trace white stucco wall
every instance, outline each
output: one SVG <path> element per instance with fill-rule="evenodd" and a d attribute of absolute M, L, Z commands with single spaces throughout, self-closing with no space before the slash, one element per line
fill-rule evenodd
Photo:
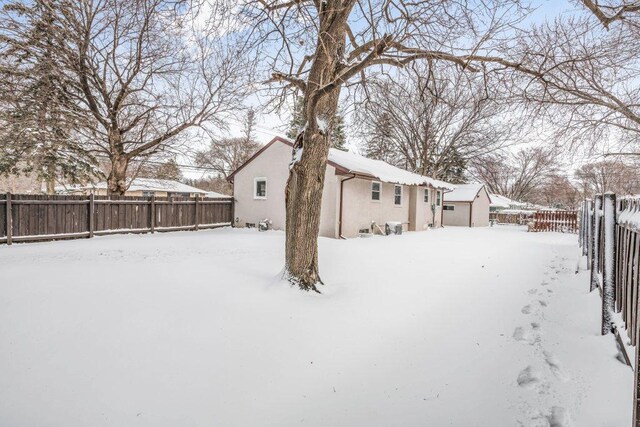
<path fill-rule="evenodd" d="M 394 184 L 381 183 L 380 201 L 371 200 L 371 180 L 357 178 L 345 182 L 343 188 L 343 217 L 342 236 L 347 237 L 356 237 L 360 229 L 369 229 L 373 220 L 384 230 L 385 223 L 389 221 L 409 222 L 409 195 L 407 186 L 403 186 L 402 204 L 397 207 L 394 203 Z M 406 223 L 402 229 L 408 230 Z"/>
<path fill-rule="evenodd" d="M 408 187 L 411 195 L 410 202 L 410 210 L 409 214 L 410 222 L 410 231 L 422 231 L 426 230 L 430 227 L 440 227 L 440 207 L 436 207 L 436 189 L 419 186 L 421 187 Z M 428 198 L 425 202 L 425 191 L 428 191 Z"/>
<path fill-rule="evenodd" d="M 233 187 L 235 202 L 235 217 L 237 221 L 237 225 L 243 227 L 247 223 L 255 224 L 265 219 L 272 221 L 272 228 L 278 230 L 284 230 L 286 221 L 285 206 L 285 188 L 289 173 L 288 166 L 291 160 L 291 147 L 281 142 L 277 141 L 237 172 L 233 179 Z M 328 237 L 337 237 L 337 222 L 336 215 L 338 191 L 336 187 L 338 183 L 334 167 L 328 166 L 326 171 L 321 214 L 320 235 Z M 267 195 L 265 199 L 254 199 L 254 178 L 267 178 Z"/>
<path fill-rule="evenodd" d="M 478 195 L 475 200 L 473 204 L 472 219 L 472 227 L 483 227 L 489 225 L 490 197 L 488 193 L 484 187 Z"/>
<path fill-rule="evenodd" d="M 394 184 L 382 183 L 381 201 L 372 201 L 371 196 L 371 181 L 367 179 L 355 178 L 344 182 L 342 232 L 343 237 L 357 237 L 359 230 L 370 227 L 373 220 L 383 229 L 387 221 L 398 221 L 404 223 L 404 231 L 423 231 L 433 224 L 438 228 L 441 224 L 441 207 L 436 207 L 434 216 L 431 205 L 436 203 L 436 190 L 430 188 L 429 201 L 424 203 L 424 187 L 403 186 L 402 204 L 398 207 L 394 203 Z M 242 227 L 248 223 L 255 224 L 265 219 L 271 220 L 273 229 L 281 230 L 285 228 L 285 188 L 289 172 L 288 166 L 291 160 L 291 147 L 277 140 L 236 173 L 233 179 L 234 189 L 236 225 Z M 329 164 L 326 171 L 322 200 L 320 236 L 339 238 L 340 182 L 352 175 L 336 175 L 336 169 Z M 254 178 L 267 178 L 267 195 L 265 199 L 254 199 Z"/>

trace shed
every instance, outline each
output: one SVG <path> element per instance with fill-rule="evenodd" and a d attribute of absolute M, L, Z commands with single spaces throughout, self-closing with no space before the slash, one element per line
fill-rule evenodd
<path fill-rule="evenodd" d="M 444 194 L 443 215 L 443 225 L 451 226 L 483 227 L 489 225 L 489 215 L 491 200 L 488 192 L 484 184 L 479 183 L 463 184 L 457 185 L 453 191 Z"/>

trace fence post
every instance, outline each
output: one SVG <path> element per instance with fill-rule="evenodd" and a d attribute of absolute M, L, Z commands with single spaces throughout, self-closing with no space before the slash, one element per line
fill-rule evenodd
<path fill-rule="evenodd" d="M 634 388 L 633 411 L 633 416 L 632 425 L 635 427 L 639 427 L 640 425 L 640 361 L 640 351 L 638 351 L 640 343 L 640 333 L 636 333 L 636 340 L 635 345 L 636 351 L 634 352 L 635 356 L 634 371 Z"/>
<path fill-rule="evenodd" d="M 582 250 L 582 255 L 585 256 L 587 255 L 587 242 L 586 231 L 587 229 L 586 224 L 586 220 L 588 213 L 588 208 L 587 201 L 583 200 L 581 207 L 581 214 L 579 220 L 579 243 Z"/>
<path fill-rule="evenodd" d="M 611 332 L 612 324 L 612 316 L 615 298 L 614 293 L 616 276 L 615 271 L 616 245 L 616 195 L 610 192 L 604 193 L 603 206 L 603 216 L 604 216 L 602 233 L 604 238 L 603 249 L 603 286 L 602 309 L 602 336 Z"/>
<path fill-rule="evenodd" d="M 602 203 L 602 195 L 595 195 L 594 199 L 592 221 L 591 258 L 591 270 L 590 291 L 595 290 L 598 286 L 599 251 L 599 228 Z"/>
<path fill-rule="evenodd" d="M 150 203 L 150 207 L 149 220 L 150 224 L 149 229 L 150 227 L 150 232 L 153 233 L 155 232 L 156 217 L 155 202 L 155 194 L 151 195 Z"/>
<path fill-rule="evenodd" d="M 7 244 L 10 245 L 12 244 L 12 209 L 11 196 L 11 192 L 7 192 L 6 195 L 6 232 Z"/>
<path fill-rule="evenodd" d="M 195 211 L 194 216 L 195 216 L 194 221 L 194 230 L 197 231 L 198 231 L 199 227 L 198 219 L 199 209 L 199 199 L 200 195 L 198 194 L 196 194 L 194 204 L 195 202 L 194 213 Z"/>
<path fill-rule="evenodd" d="M 95 217 L 95 197 L 93 192 L 92 192 L 89 197 L 88 219 L 89 237 L 90 238 L 94 237 L 95 223 L 94 225 Z"/>
<path fill-rule="evenodd" d="M 587 268 L 589 271 L 592 267 L 592 261 L 591 257 L 593 240 L 592 236 L 593 230 L 593 213 L 594 205 L 592 200 L 586 201 L 587 205 L 587 215 L 585 219 L 585 227 L 586 231 L 585 234 L 586 244 L 585 242 L 587 261 Z"/>
<path fill-rule="evenodd" d="M 588 262 L 587 267 L 590 268 L 590 261 L 589 257 L 590 251 L 589 251 L 591 244 L 591 218 L 592 200 L 585 200 L 583 203 L 584 208 L 584 212 L 582 228 L 584 229 L 583 242 L 583 255 L 588 257 Z"/>

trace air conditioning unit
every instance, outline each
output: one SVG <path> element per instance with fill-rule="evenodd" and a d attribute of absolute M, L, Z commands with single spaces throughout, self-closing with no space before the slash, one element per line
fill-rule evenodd
<path fill-rule="evenodd" d="M 385 233 L 388 235 L 392 234 L 401 235 L 403 230 L 402 229 L 402 223 L 398 222 L 387 222 L 385 225 Z"/>
<path fill-rule="evenodd" d="M 270 220 L 266 219 L 259 222 L 257 227 L 259 231 L 268 231 L 270 228 L 272 223 Z"/>

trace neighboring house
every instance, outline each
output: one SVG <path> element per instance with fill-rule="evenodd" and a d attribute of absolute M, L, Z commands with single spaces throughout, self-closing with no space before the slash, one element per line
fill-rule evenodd
<path fill-rule="evenodd" d="M 480 227 L 489 226 L 490 197 L 488 192 L 483 184 L 459 184 L 453 191 L 445 193 L 444 197 L 443 216 L 443 224 L 446 226 L 457 226 Z"/>
<path fill-rule="evenodd" d="M 505 210 L 511 210 L 526 209 L 528 205 L 527 203 L 519 202 L 513 200 L 501 195 L 495 194 L 490 194 L 490 198 L 491 202 L 490 207 L 490 212 L 499 212 Z"/>
<path fill-rule="evenodd" d="M 157 197 L 168 197 L 172 196 L 189 197 L 230 197 L 216 193 L 208 192 L 176 181 L 170 180 L 142 178 L 137 178 L 132 180 L 128 189 L 125 194 L 127 196 L 136 196 L 149 197 L 153 195 Z M 81 185 L 57 186 L 56 193 L 63 194 L 83 194 L 87 195 L 92 193 L 101 196 L 107 195 L 107 182 L 100 182 L 95 184 Z M 215 196 L 210 195 L 215 193 Z"/>
<path fill-rule="evenodd" d="M 217 192 L 209 191 L 205 193 L 204 197 L 209 198 L 230 198 L 231 196 Z"/>
<path fill-rule="evenodd" d="M 498 212 L 506 209 L 510 209 L 513 201 L 507 197 L 496 194 L 490 194 L 490 212 Z"/>
<path fill-rule="evenodd" d="M 356 237 L 363 230 L 378 232 L 384 229 L 386 223 L 401 223 L 404 230 L 417 231 L 440 226 L 442 191 L 452 189 L 453 185 L 403 170 L 381 161 L 369 159 L 353 153 L 330 149 L 325 176 L 325 184 L 323 189 L 320 228 L 320 235 L 333 238 L 346 237 Z M 273 229 L 285 229 L 285 189 L 289 173 L 289 165 L 292 159 L 292 142 L 277 136 L 229 176 L 234 192 L 236 225 L 241 226 L 267 221 Z"/>

